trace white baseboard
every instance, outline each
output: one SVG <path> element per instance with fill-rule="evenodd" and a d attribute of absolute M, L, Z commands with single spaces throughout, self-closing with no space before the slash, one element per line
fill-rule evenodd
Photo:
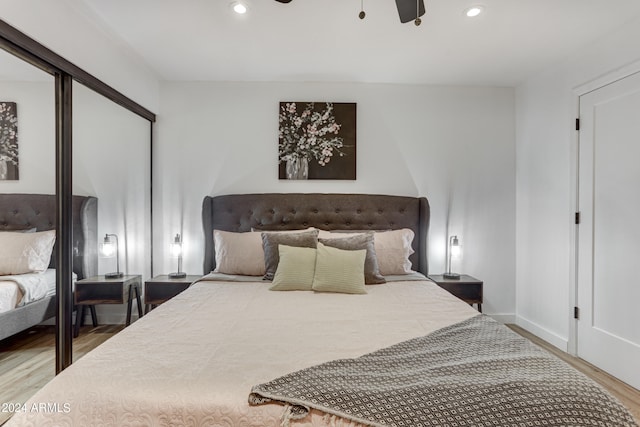
<path fill-rule="evenodd" d="M 490 317 L 500 323 L 505 324 L 511 324 L 515 323 L 516 319 L 516 318 L 515 314 L 486 314 Z"/>
<path fill-rule="evenodd" d="M 520 316 L 516 316 L 516 325 L 517 325 L 549 343 L 563 351 L 568 352 L 568 339 L 560 336 L 539 325 Z"/>

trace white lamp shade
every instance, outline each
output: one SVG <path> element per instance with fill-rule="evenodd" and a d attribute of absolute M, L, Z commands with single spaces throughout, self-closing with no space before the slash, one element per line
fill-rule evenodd
<path fill-rule="evenodd" d="M 100 244 L 100 251 L 102 255 L 102 256 L 107 258 L 115 256 L 117 248 L 116 247 L 116 243 L 109 239 L 105 239 L 105 241 L 104 242 Z"/>
<path fill-rule="evenodd" d="M 170 253 L 172 257 L 178 257 L 182 255 L 182 247 L 181 243 L 171 243 L 170 246 Z"/>
<path fill-rule="evenodd" d="M 171 242 L 170 247 L 170 253 L 171 257 L 178 258 L 176 257 L 181 257 L 183 251 L 181 238 L 180 234 L 176 234 L 176 235 L 173 241 Z"/>
<path fill-rule="evenodd" d="M 462 249 L 461 245 L 452 245 L 451 248 L 451 256 L 456 259 L 460 258 L 462 253 Z"/>

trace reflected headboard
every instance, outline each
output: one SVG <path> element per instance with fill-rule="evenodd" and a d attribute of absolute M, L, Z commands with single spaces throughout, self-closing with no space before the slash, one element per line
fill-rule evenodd
<path fill-rule="evenodd" d="M 56 218 L 56 199 L 54 195 L 31 194 L 0 194 L 0 231 L 34 228 L 38 231 L 50 230 L 55 228 Z M 97 197 L 72 196 L 73 246 L 73 271 L 78 275 L 78 279 L 89 277 L 97 274 L 98 263 L 97 244 Z M 55 248 L 51 259 L 50 268 L 55 268 Z"/>
<path fill-rule="evenodd" d="M 261 193 L 214 196 L 205 196 L 203 203 L 202 215 L 205 240 L 204 274 L 209 274 L 215 267 L 215 251 L 213 237 L 213 229 L 237 232 L 245 232 L 255 228 L 266 230 L 287 230 L 311 227 L 327 230 L 384 230 L 408 228 L 414 231 L 415 235 L 413 246 L 415 252 L 410 258 L 414 269 L 428 275 L 427 254 L 427 236 L 430 218 L 430 210 L 427 198 L 384 195 L 358 194 L 290 193 Z"/>

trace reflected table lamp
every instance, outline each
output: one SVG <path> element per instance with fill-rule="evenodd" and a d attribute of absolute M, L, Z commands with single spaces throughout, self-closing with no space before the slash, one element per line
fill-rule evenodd
<path fill-rule="evenodd" d="M 461 250 L 458 238 L 457 236 L 451 236 L 449 240 L 448 253 L 448 271 L 442 276 L 446 279 L 453 279 L 455 280 L 460 278 L 460 275 L 457 273 L 453 273 L 451 267 L 451 261 L 453 257 L 459 257 Z"/>
<path fill-rule="evenodd" d="M 111 273 L 106 273 L 104 278 L 119 278 L 123 277 L 123 273 L 119 270 L 119 250 L 118 239 L 117 235 L 113 234 L 106 234 L 104 238 L 103 243 L 101 243 L 101 252 L 104 258 L 109 258 L 115 255 L 116 261 L 116 271 Z"/>
<path fill-rule="evenodd" d="M 171 256 L 178 259 L 178 268 L 177 272 L 171 273 L 169 275 L 170 278 L 186 278 L 186 272 L 181 272 L 182 266 L 182 254 L 183 250 L 181 237 L 180 234 L 176 234 L 174 241 L 170 245 L 170 250 Z"/>

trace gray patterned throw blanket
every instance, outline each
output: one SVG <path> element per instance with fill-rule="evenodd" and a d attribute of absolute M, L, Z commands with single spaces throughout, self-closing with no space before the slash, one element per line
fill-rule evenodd
<path fill-rule="evenodd" d="M 455 426 L 459 427 L 498 426 L 637 426 L 632 416 L 616 399 L 587 377 L 519 335 L 484 315 L 479 315 L 468 320 L 439 330 L 427 336 L 409 340 L 354 359 L 337 360 L 302 370 L 254 387 L 249 397 L 249 404 L 281 403 L 289 406 L 284 416 L 291 419 L 303 419 L 312 408 L 369 426 Z"/>

